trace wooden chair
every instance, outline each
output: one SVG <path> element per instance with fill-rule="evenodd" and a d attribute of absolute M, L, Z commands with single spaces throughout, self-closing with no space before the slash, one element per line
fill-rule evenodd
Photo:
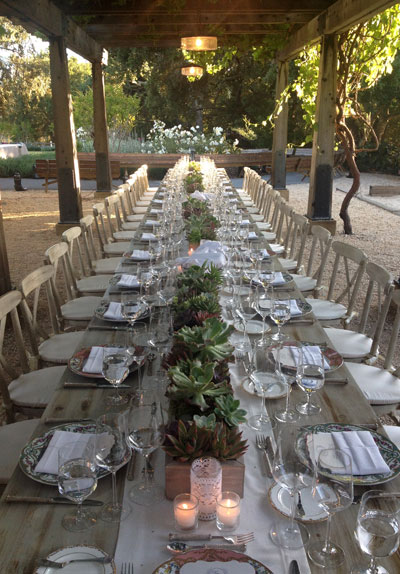
<path fill-rule="evenodd" d="M 101 305 L 102 298 L 98 296 L 80 296 L 69 255 L 68 246 L 66 242 L 60 242 L 47 249 L 45 253 L 45 264 L 49 264 L 53 266 L 54 270 L 54 281 L 55 289 L 54 296 L 57 302 L 57 307 L 60 311 L 61 316 L 59 320 L 63 328 L 65 321 L 73 324 L 82 322 L 86 323 L 92 319 L 95 309 Z M 62 303 L 60 293 L 57 287 L 57 277 L 62 275 L 64 282 L 64 289 L 66 296 L 66 302 Z"/>
<path fill-rule="evenodd" d="M 50 367 L 38 370 L 40 363 L 39 352 L 36 340 L 30 322 L 25 322 L 24 329 L 26 336 L 26 343 L 23 336 L 18 312 L 22 303 L 22 293 L 16 290 L 7 293 L 0 297 L 0 388 L 8 422 L 15 422 L 15 413 L 22 413 L 28 416 L 40 416 L 51 398 L 54 392 L 59 386 L 60 379 L 64 371 L 64 367 Z M 8 357 L 4 355 L 4 340 L 6 329 L 6 324 L 8 317 L 12 326 L 11 332 L 15 346 L 12 356 Z M 14 367 L 16 355 L 18 356 L 19 373 Z M 33 431 L 32 425 L 27 425 L 27 430 Z M 1 461 L 0 463 L 0 477 L 1 475 Z"/>
<path fill-rule="evenodd" d="M 362 313 L 358 327 L 355 331 L 330 327 L 325 328 L 325 332 L 331 341 L 333 348 L 346 359 L 354 361 L 368 361 L 370 364 L 376 360 L 378 353 L 378 348 L 385 321 L 389 308 L 394 287 L 392 275 L 384 268 L 372 262 L 368 262 L 366 266 L 366 274 L 369 280 L 364 301 L 362 305 Z M 376 320 L 374 321 L 371 314 L 376 313 Z M 371 305 L 374 300 L 376 302 L 376 306 Z"/>
<path fill-rule="evenodd" d="M 58 319 L 61 313 L 54 295 L 55 290 L 54 279 L 54 268 L 50 265 L 45 265 L 32 272 L 22 280 L 20 288 L 23 295 L 23 299 L 21 305 L 25 321 L 29 323 L 37 344 L 39 358 L 50 363 L 66 364 L 80 343 L 83 335 L 83 331 L 63 332 Z M 41 293 L 44 290 L 47 303 L 48 317 L 50 321 L 50 330 L 46 329 L 40 324 L 38 316 L 38 307 Z"/>
<path fill-rule="evenodd" d="M 136 232 L 135 230 L 124 230 L 122 226 L 122 217 L 120 209 L 120 200 L 119 196 L 114 194 L 105 198 L 105 205 L 107 217 L 107 223 L 109 228 L 110 234 L 113 239 L 117 241 L 129 241 L 135 238 Z M 114 222 L 115 223 L 116 231 L 114 228 Z"/>
<path fill-rule="evenodd" d="M 296 272 L 301 269 L 305 246 L 306 241 L 309 229 L 309 220 L 305 217 L 292 211 L 287 213 L 290 218 L 289 226 L 286 235 L 284 247 L 285 251 L 285 256 L 279 259 L 279 261 L 285 270 L 289 272 Z"/>
<path fill-rule="evenodd" d="M 384 358 L 383 368 L 362 363 L 350 362 L 344 362 L 347 368 L 369 402 L 373 405 L 386 405 L 395 404 L 400 402 L 400 368 L 392 365 L 395 348 L 398 344 L 398 337 L 400 326 L 400 290 L 394 290 L 391 294 L 391 301 L 396 310 L 393 322 L 391 326 L 391 333 Z M 379 339 L 380 335 L 378 332 L 375 336 Z"/>
<path fill-rule="evenodd" d="M 74 226 L 63 232 L 61 238 L 68 246 L 68 250 L 72 268 L 78 292 L 82 294 L 104 294 L 109 285 L 110 278 L 109 274 L 96 275 L 90 276 L 90 270 L 88 270 L 85 264 L 83 242 L 81 244 L 82 238 L 82 227 Z M 73 256 L 75 252 L 77 254 L 80 270 L 80 274 L 76 272 L 73 263 Z"/>
<path fill-rule="evenodd" d="M 100 202 L 93 205 L 93 214 L 97 236 L 102 252 L 105 257 L 121 256 L 130 249 L 130 241 L 116 241 L 108 235 L 107 231 L 106 222 L 108 223 L 108 219 L 105 204 Z"/>
<path fill-rule="evenodd" d="M 98 258 L 98 255 L 95 243 L 93 230 L 94 224 L 94 218 L 92 215 L 88 215 L 80 219 L 80 224 L 82 232 L 83 245 L 87 261 L 91 274 L 114 274 L 121 263 L 121 257 Z"/>
<path fill-rule="evenodd" d="M 323 276 L 332 242 L 333 238 L 330 232 L 321 226 L 317 225 L 312 225 L 311 230 L 312 241 L 307 266 L 305 271 L 305 275 L 297 274 L 291 274 L 295 283 L 297 288 L 304 293 L 306 292 L 315 298 L 318 298 L 320 292 L 324 288 L 322 284 Z"/>
<path fill-rule="evenodd" d="M 127 204 L 126 197 L 127 190 L 125 185 L 125 189 L 120 188 L 114 193 L 119 197 L 120 205 L 120 212 L 121 226 L 121 230 L 130 231 L 135 231 L 139 228 L 141 219 L 140 220 L 128 221 L 129 208 Z M 142 215 L 143 220 L 144 215 Z"/>
<path fill-rule="evenodd" d="M 338 241 L 333 241 L 332 248 L 335 254 L 334 262 L 326 299 L 305 298 L 310 303 L 315 316 L 319 320 L 323 322 L 330 321 L 341 321 L 343 325 L 348 325 L 355 315 L 353 310 L 356 301 L 367 262 L 367 257 L 363 251 L 346 243 Z M 339 272 L 345 277 L 344 286 L 339 292 L 336 281 Z"/>

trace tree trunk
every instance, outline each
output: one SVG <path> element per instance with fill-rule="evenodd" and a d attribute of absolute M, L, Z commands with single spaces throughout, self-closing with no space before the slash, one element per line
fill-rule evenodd
<path fill-rule="evenodd" d="M 348 210 L 351 200 L 360 188 L 360 174 L 356 162 L 356 158 L 354 140 L 348 127 L 342 121 L 337 127 L 337 132 L 344 150 L 347 164 L 351 175 L 354 180 L 350 189 L 347 193 L 342 203 L 339 215 L 343 221 L 344 225 L 344 234 L 353 234 L 351 222 Z"/>

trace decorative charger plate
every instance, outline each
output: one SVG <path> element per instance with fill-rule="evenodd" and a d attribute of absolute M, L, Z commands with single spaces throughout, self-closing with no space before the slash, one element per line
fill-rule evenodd
<path fill-rule="evenodd" d="M 285 383 L 281 382 L 277 383 L 271 385 L 267 391 L 265 391 L 264 396 L 267 399 L 278 399 L 282 398 L 286 396 L 287 388 Z M 253 396 L 261 397 L 262 395 L 256 391 L 254 384 L 251 383 L 247 377 L 243 382 L 242 386 L 245 391 Z"/>
<path fill-rule="evenodd" d="M 313 467 L 306 442 L 307 435 L 310 433 L 325 432 L 331 433 L 335 432 L 350 431 L 368 430 L 373 438 L 383 458 L 390 469 L 390 473 L 385 473 L 365 475 L 357 475 L 353 477 L 353 481 L 354 485 L 366 485 L 366 486 L 379 484 L 390 481 L 400 474 L 400 452 L 396 445 L 390 440 L 382 435 L 374 431 L 358 425 L 343 423 L 326 423 L 302 427 L 297 438 L 296 445 L 296 450 L 301 460 L 309 467 Z M 340 481 L 346 481 L 346 475 L 333 475 L 327 472 L 327 476 L 332 476 L 336 478 Z"/>
<path fill-rule="evenodd" d="M 96 429 L 96 425 L 94 421 L 93 423 L 69 423 L 52 428 L 43 435 L 35 438 L 25 445 L 20 454 L 19 463 L 21 470 L 30 478 L 40 483 L 55 486 L 59 483 L 57 475 L 46 473 L 36 473 L 35 468 L 50 442 L 55 430 L 60 430 L 78 433 L 95 433 Z M 110 473 L 107 470 L 98 468 L 97 477 L 102 478 Z"/>
<path fill-rule="evenodd" d="M 329 368 L 325 369 L 326 372 L 331 372 L 341 367 L 343 363 L 343 357 L 335 350 L 331 348 L 324 344 L 320 344 L 309 342 L 303 342 L 302 340 L 301 345 L 304 346 L 319 346 L 323 355 L 325 359 L 329 365 Z M 296 364 L 288 364 L 282 361 L 281 365 L 284 370 L 294 373 L 297 369 Z M 286 341 L 282 343 L 282 347 L 298 346 L 300 342 L 296 341 Z"/>
<path fill-rule="evenodd" d="M 90 354 L 92 347 L 87 347 L 79 350 L 75 352 L 73 356 L 69 359 L 68 364 L 69 369 L 74 373 L 78 375 L 90 378 L 104 378 L 102 373 L 91 373 L 83 371 L 83 367 L 86 361 Z M 117 345 L 95 345 L 100 347 L 101 346 L 109 348 L 115 347 L 120 349 L 122 347 Z M 137 366 L 135 362 L 132 362 L 129 366 L 130 371 L 134 370 Z M 113 388 L 110 383 L 110 389 Z"/>
<path fill-rule="evenodd" d="M 109 558 L 110 562 L 103 564 L 94 562 L 90 562 L 71 564 L 62 568 L 63 574 L 82 574 L 83 567 L 85 574 L 116 574 L 116 569 L 114 561 L 109 555 L 99 548 L 83 545 L 60 548 L 45 557 L 49 560 L 56 562 L 61 562 L 70 560 L 98 558 Z M 44 567 L 38 567 L 33 574 L 54 574 L 56 568 Z"/>
<path fill-rule="evenodd" d="M 283 288 L 288 284 L 292 282 L 293 282 L 293 276 L 288 273 L 282 272 L 283 283 L 279 283 L 274 285 L 272 282 L 272 287 L 275 289 L 279 290 L 279 288 Z M 244 277 L 244 281 L 251 282 L 254 286 L 262 285 L 259 281 L 251 279 L 250 281 L 247 277 Z M 269 273 L 265 272 L 264 274 L 266 275 Z"/>
<path fill-rule="evenodd" d="M 127 320 L 123 318 L 119 319 L 111 318 L 104 317 L 104 315 L 107 311 L 108 309 L 108 305 L 107 303 L 105 304 L 100 306 L 95 309 L 94 314 L 95 317 L 102 320 L 117 323 L 128 323 L 128 321 Z M 147 309 L 138 319 L 138 321 L 141 320 L 145 319 L 149 317 L 150 311 Z M 133 290 L 131 287 L 129 290 Z"/>
<path fill-rule="evenodd" d="M 217 561 L 229 564 L 229 562 L 241 562 L 253 566 L 255 574 L 274 574 L 268 568 L 258 561 L 246 555 L 230 550 L 204 549 L 191 551 L 175 557 L 162 564 L 154 570 L 153 574 L 179 574 L 181 571 L 181 567 L 186 564 L 193 563 L 200 561 L 213 562 Z"/>
<path fill-rule="evenodd" d="M 303 511 L 302 515 L 297 511 L 295 516 L 295 520 L 307 523 L 313 523 L 327 520 L 328 515 L 319 505 L 312 496 L 312 487 L 301 490 L 301 503 Z M 268 494 L 268 498 L 271 505 L 281 514 L 287 517 L 291 517 L 291 510 L 292 498 L 288 490 L 282 487 L 278 484 L 274 482 L 269 489 Z"/>

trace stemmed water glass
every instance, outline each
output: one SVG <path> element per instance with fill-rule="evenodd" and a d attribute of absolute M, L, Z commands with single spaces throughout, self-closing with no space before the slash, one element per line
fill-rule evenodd
<path fill-rule="evenodd" d="M 271 304 L 270 317 L 277 326 L 278 330 L 271 338 L 275 341 L 282 342 L 287 339 L 287 336 L 281 333 L 281 327 L 290 320 L 291 315 L 290 300 L 282 300 L 275 294 L 273 294 Z"/>
<path fill-rule="evenodd" d="M 370 561 L 368 566 L 364 567 L 356 567 L 352 569 L 351 574 L 390 574 L 388 570 L 383 567 L 376 564 L 376 558 L 381 558 L 390 556 L 399 548 L 400 530 L 400 493 L 394 493 L 375 490 L 371 490 L 364 493 L 361 500 L 357 521 L 356 536 L 357 541 L 362 551 L 369 556 Z"/>
<path fill-rule="evenodd" d="M 128 397 L 119 395 L 119 386 L 127 377 L 129 373 L 129 366 L 130 360 L 127 352 L 121 351 L 116 351 L 103 355 L 102 372 L 103 377 L 114 387 L 115 391 L 114 395 L 107 396 L 107 402 L 116 406 L 124 404 L 128 402 Z"/>
<path fill-rule="evenodd" d="M 128 321 L 130 327 L 132 331 L 135 323 L 145 314 L 148 309 L 148 307 L 145 301 L 138 297 L 137 292 L 127 291 L 121 294 L 121 313 L 122 317 Z"/>
<path fill-rule="evenodd" d="M 96 522 L 96 516 L 86 509 L 82 510 L 82 502 L 97 488 L 97 472 L 94 455 L 94 446 L 92 442 L 82 441 L 77 441 L 66 444 L 60 448 L 58 454 L 58 489 L 61 494 L 70 500 L 77 503 L 77 509 L 75 514 L 66 514 L 62 520 L 62 525 L 66 530 L 76 532 L 84 531 L 94 526 Z"/>
<path fill-rule="evenodd" d="M 128 445 L 140 453 L 145 457 L 145 465 L 144 480 L 135 483 L 129 494 L 130 499 L 137 504 L 148 506 L 160 501 L 164 498 L 164 492 L 163 488 L 148 477 L 149 455 L 162 445 L 165 436 L 163 415 L 160 402 L 156 400 L 155 392 L 149 391 L 143 391 L 141 399 L 138 404 L 133 404 L 130 409 L 128 415 L 128 435 L 127 437 Z"/>
<path fill-rule="evenodd" d="M 268 391 L 275 385 L 282 383 L 281 373 L 276 363 L 276 358 L 273 347 L 267 345 L 263 347 L 259 346 L 255 346 L 253 353 L 253 369 L 250 375 L 251 380 L 257 393 L 260 393 L 262 404 L 261 412 L 255 416 L 248 417 L 248 425 L 253 429 L 259 431 L 269 431 L 275 424 L 268 415 L 265 398 Z"/>
<path fill-rule="evenodd" d="M 296 381 L 298 385 L 306 394 L 306 401 L 296 405 L 296 410 L 300 413 L 306 415 L 313 415 L 319 413 L 321 408 L 311 402 L 311 394 L 324 387 L 325 373 L 324 364 L 325 360 L 323 354 L 320 349 L 316 349 L 316 352 L 311 352 L 309 347 L 304 346 L 295 348 L 298 353 L 298 361 L 296 375 Z"/>
<path fill-rule="evenodd" d="M 274 415 L 276 420 L 280 422 L 289 423 L 296 423 L 299 418 L 299 414 L 293 409 L 289 409 L 290 401 L 290 394 L 293 380 L 288 376 L 283 374 L 281 368 L 281 362 L 280 357 L 282 348 L 280 344 L 278 344 L 276 349 L 277 357 L 277 366 L 281 374 L 282 379 L 286 386 L 286 391 L 285 408 L 280 410 L 275 411 Z"/>
<path fill-rule="evenodd" d="M 322 568 L 336 568 L 344 562 L 344 553 L 342 548 L 332 542 L 330 538 L 331 520 L 334 514 L 350 507 L 353 500 L 353 486 L 352 463 L 351 457 L 345 451 L 338 449 L 325 449 L 320 451 L 316 467 L 317 479 L 312 491 L 312 495 L 314 499 L 323 510 L 327 513 L 328 517 L 325 539 L 311 544 L 308 550 L 308 555 L 313 562 Z"/>
<path fill-rule="evenodd" d="M 244 329 L 244 339 L 247 339 L 248 333 L 248 322 L 252 320 L 256 316 L 256 312 L 254 308 L 254 296 L 251 291 L 248 295 L 244 296 L 236 296 L 234 302 L 235 307 L 235 311 L 238 316 L 242 321 Z"/>
<path fill-rule="evenodd" d="M 96 422 L 95 458 L 98 466 L 112 472 L 112 500 L 103 507 L 100 517 L 107 522 L 118 522 L 126 518 L 130 512 L 130 508 L 123 508 L 122 504 L 118 502 L 116 484 L 116 472 L 125 465 L 131 455 L 129 447 L 126 441 L 126 426 L 123 414 L 110 412 L 99 417 Z"/>
<path fill-rule="evenodd" d="M 262 318 L 263 324 L 262 335 L 260 343 L 262 345 L 266 345 L 266 317 L 270 314 L 271 308 L 271 301 L 272 289 L 271 287 L 265 288 L 261 286 L 258 286 L 255 291 L 253 295 L 253 301 L 252 299 L 253 306 L 256 311 Z"/>
<path fill-rule="evenodd" d="M 291 500 L 290 516 L 289 520 L 279 521 L 275 523 L 270 531 L 270 535 L 273 542 L 278 546 L 289 549 L 294 549 L 301 548 L 306 545 L 309 539 L 309 533 L 306 527 L 302 524 L 295 521 L 295 516 L 296 510 L 299 500 L 299 494 L 302 489 L 309 487 L 312 483 L 312 472 L 300 459 L 295 449 L 296 440 L 299 430 L 297 426 L 283 426 L 280 431 L 277 438 L 277 446 L 273 460 L 272 470 L 272 474 L 277 484 L 289 493 Z"/>

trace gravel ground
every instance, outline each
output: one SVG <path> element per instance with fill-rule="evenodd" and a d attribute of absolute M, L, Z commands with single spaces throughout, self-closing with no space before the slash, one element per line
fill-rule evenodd
<path fill-rule="evenodd" d="M 54 228 L 58 220 L 58 195 L 53 190 L 46 194 L 41 188 L 40 180 L 24 180 L 23 183 L 29 190 L 19 193 L 12 190 L 13 180 L 0 180 L 0 188 L 6 190 L 1 192 L 4 227 L 7 246 L 10 270 L 13 285 L 17 287 L 23 277 L 42 264 L 44 251 L 51 245 L 59 241 Z M 354 234 L 346 237 L 343 232 L 343 226 L 338 216 L 340 206 L 344 196 L 343 190 L 347 190 L 351 184 L 351 180 L 345 177 L 335 178 L 332 211 L 333 218 L 338 219 L 336 239 L 358 247 L 364 251 L 370 259 L 386 267 L 396 279 L 400 276 L 399 243 L 400 218 L 396 213 L 400 213 L 400 196 L 388 199 L 380 200 L 381 207 L 367 202 L 367 195 L 370 185 L 392 185 L 400 183 L 400 177 L 380 176 L 376 174 L 362 174 L 361 191 L 359 197 L 352 200 L 350 211 Z M 305 213 L 307 206 L 308 182 L 301 182 L 298 174 L 288 174 L 288 187 L 290 195 L 290 203 L 298 213 Z M 82 196 L 84 214 L 89 213 L 94 202 L 93 191 L 83 191 Z M 390 336 L 393 313 L 390 314 L 386 325 L 383 341 L 383 346 Z M 397 350 L 395 364 L 400 365 L 400 354 Z M 235 187 L 241 187 L 241 180 L 234 179 Z M 324 284 L 329 278 L 329 266 L 328 264 Z M 42 317 L 46 318 L 46 311 L 43 306 L 41 310 Z M 7 337 L 6 345 L 10 344 Z"/>

